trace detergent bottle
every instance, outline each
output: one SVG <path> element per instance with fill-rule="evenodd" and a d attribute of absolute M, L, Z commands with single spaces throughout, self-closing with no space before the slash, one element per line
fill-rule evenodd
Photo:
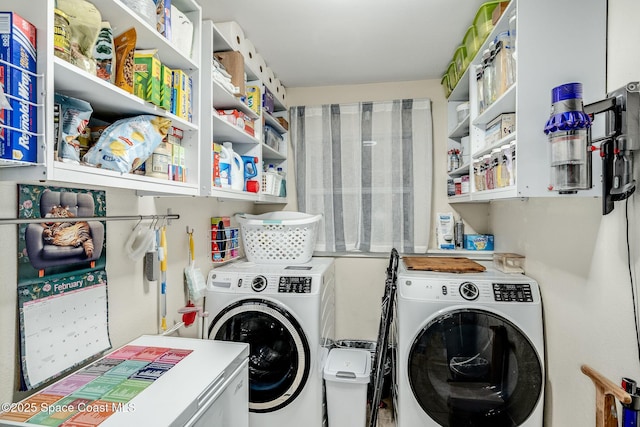
<path fill-rule="evenodd" d="M 243 163 L 244 169 L 244 190 L 248 192 L 247 185 L 247 181 L 248 181 L 257 176 L 258 172 L 257 168 L 257 164 L 259 160 L 256 156 L 242 156 Z"/>
<path fill-rule="evenodd" d="M 233 152 L 231 166 L 231 188 L 235 190 L 244 191 L 244 166 L 242 156 L 235 152 Z"/>
<path fill-rule="evenodd" d="M 226 142 L 220 147 L 219 164 L 219 169 L 221 188 L 231 188 L 232 171 L 231 167 L 233 156 L 233 152 L 230 142 Z"/>

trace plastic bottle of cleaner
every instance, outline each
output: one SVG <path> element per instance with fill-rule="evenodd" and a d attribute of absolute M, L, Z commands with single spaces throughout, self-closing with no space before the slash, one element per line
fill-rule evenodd
<path fill-rule="evenodd" d="M 232 153 L 231 170 L 231 187 L 232 189 L 241 191 L 244 190 L 244 164 L 242 158 L 238 153 L 234 152 Z"/>
<path fill-rule="evenodd" d="M 230 142 L 224 142 L 220 149 L 219 163 L 221 187 L 224 188 L 230 188 L 232 175 L 231 168 L 233 153 Z"/>

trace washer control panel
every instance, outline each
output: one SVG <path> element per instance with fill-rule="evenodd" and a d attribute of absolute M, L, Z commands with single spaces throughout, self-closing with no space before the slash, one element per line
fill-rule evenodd
<path fill-rule="evenodd" d="M 278 284 L 278 293 L 311 293 L 312 287 L 312 277 L 304 276 L 280 276 Z"/>
<path fill-rule="evenodd" d="M 493 283 L 493 292 L 495 301 L 506 302 L 533 302 L 533 296 L 530 284 L 520 284 L 498 283 Z"/>

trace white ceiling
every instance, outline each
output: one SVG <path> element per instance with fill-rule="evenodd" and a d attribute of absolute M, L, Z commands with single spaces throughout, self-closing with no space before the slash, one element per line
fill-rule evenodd
<path fill-rule="evenodd" d="M 198 0 L 203 10 L 203 18 L 217 22 L 236 21 L 272 70 L 285 87 L 304 87 L 440 79 L 483 0 L 300 0 L 296 1 L 278 0 Z"/>

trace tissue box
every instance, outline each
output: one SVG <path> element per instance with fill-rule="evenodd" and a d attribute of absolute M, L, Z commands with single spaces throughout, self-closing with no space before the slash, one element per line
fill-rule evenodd
<path fill-rule="evenodd" d="M 464 249 L 469 250 L 483 250 L 490 251 L 494 250 L 494 235 L 476 234 L 464 234 Z"/>

